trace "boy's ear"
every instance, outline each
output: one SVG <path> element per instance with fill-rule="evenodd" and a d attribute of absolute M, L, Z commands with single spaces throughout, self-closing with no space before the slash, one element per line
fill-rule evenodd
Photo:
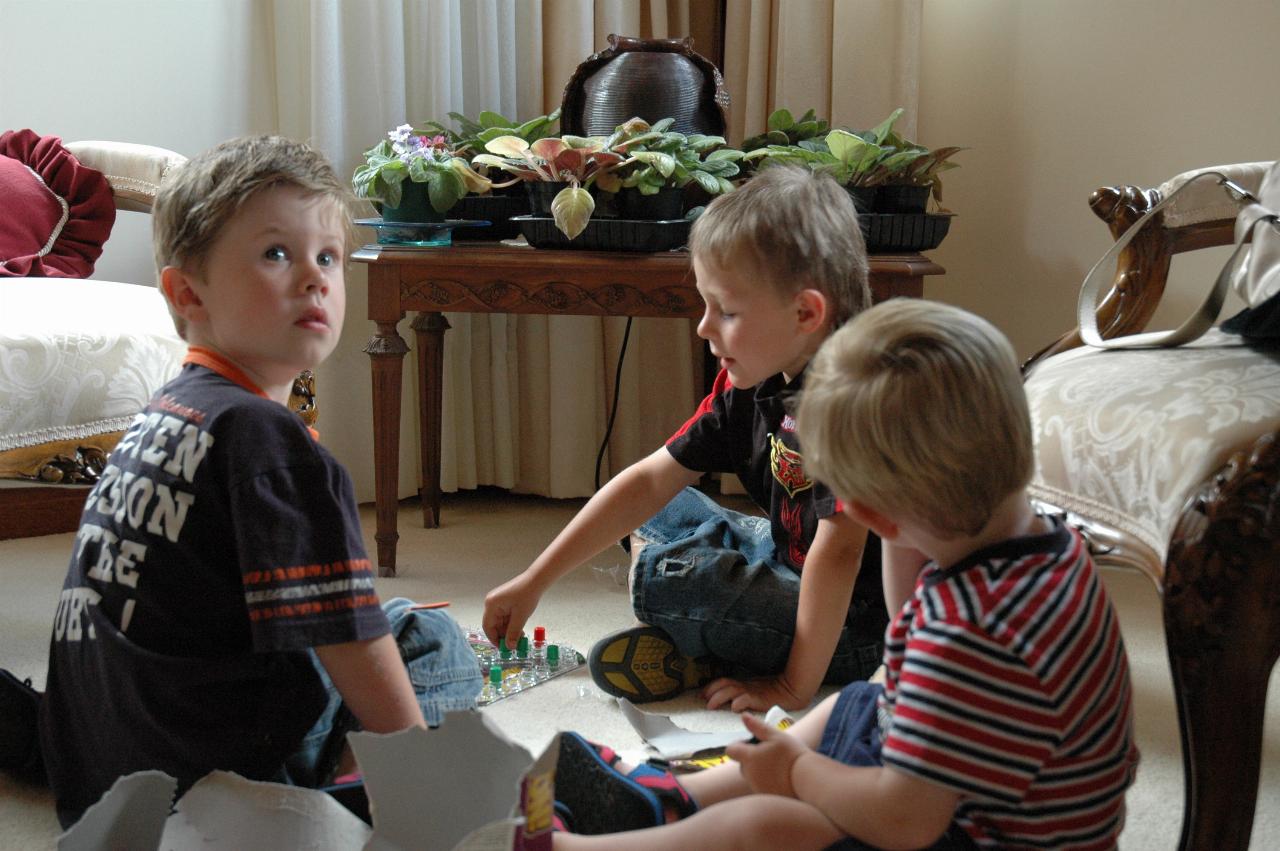
<path fill-rule="evenodd" d="M 817 289 L 807 288 L 797 292 L 794 302 L 801 331 L 809 333 L 823 329 L 829 316 L 830 304 L 826 296 Z"/>
<path fill-rule="evenodd" d="M 161 270 L 160 285 L 165 297 L 178 315 L 188 322 L 202 320 L 206 314 L 201 300 L 195 290 L 192 276 L 178 267 L 166 266 Z"/>
<path fill-rule="evenodd" d="M 899 537 L 900 529 L 898 524 L 881 513 L 858 501 L 842 501 L 843 511 L 848 517 L 865 526 L 885 541 L 891 541 Z"/>

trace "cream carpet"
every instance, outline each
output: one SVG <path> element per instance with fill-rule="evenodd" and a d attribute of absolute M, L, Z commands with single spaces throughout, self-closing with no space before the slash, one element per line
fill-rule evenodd
<path fill-rule="evenodd" d="M 453 616 L 464 625 L 479 625 L 485 591 L 524 568 L 582 503 L 515 496 L 493 490 L 447 495 L 442 511 L 444 526 L 425 531 L 415 502 L 401 506 L 398 578 L 378 580 L 382 597 L 406 596 L 421 602 L 449 600 Z M 1175 848 L 1182 814 L 1182 776 L 1175 715 L 1161 629 L 1157 595 L 1147 579 L 1129 572 L 1106 571 L 1106 582 L 1117 606 L 1133 670 L 1137 712 L 1137 732 L 1143 760 L 1136 786 L 1128 794 L 1128 824 L 1121 841 L 1122 850 Z M 0 542 L 0 571 L 5 591 L 0 597 L 0 665 L 43 684 L 49 631 L 73 536 L 69 535 Z M 557 729 L 575 730 L 624 751 L 639 752 L 643 745 L 611 699 L 594 688 L 585 668 L 484 708 L 508 735 L 537 755 Z M 596 637 L 633 621 L 623 580 L 626 555 L 616 547 L 562 580 L 544 599 L 532 622 L 547 627 L 549 641 L 571 644 L 585 654 Z M 59 832 L 48 791 L 27 787 L 0 773 L 0 849 L 52 849 Z M 1267 714 L 1267 740 L 1251 849 L 1280 849 L 1280 684 L 1273 675 Z M 692 694 L 666 703 L 646 705 L 645 710 L 670 714 L 679 725 L 696 730 L 736 730 L 737 718 L 729 712 L 706 712 Z M 362 514 L 367 544 L 373 553 L 373 511 L 365 506 Z"/>

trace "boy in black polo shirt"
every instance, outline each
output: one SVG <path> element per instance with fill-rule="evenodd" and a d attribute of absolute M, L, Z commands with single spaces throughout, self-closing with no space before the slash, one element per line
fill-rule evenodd
<path fill-rule="evenodd" d="M 866 253 L 852 202 L 844 190 L 827 177 L 792 168 L 770 167 L 734 192 L 717 198 L 695 224 L 689 241 L 698 288 L 707 306 L 697 329 L 722 366 L 711 391 L 690 420 L 657 451 L 624 470 L 597 493 L 526 571 L 487 594 L 483 623 L 489 638 L 515 640 L 551 582 L 634 530 L 631 587 L 634 612 L 641 623 L 603 638 L 591 651 L 589 663 L 594 680 L 605 691 L 637 702 L 666 699 L 700 684 L 709 708 L 755 709 L 807 707 L 821 683 L 864 679 L 879 666 L 886 615 L 882 597 L 877 546 L 868 546 L 867 530 L 841 513 L 832 492 L 807 478 L 788 405 L 801 389 L 806 362 L 832 330 L 869 304 Z M 692 488 L 704 472 L 735 473 L 767 519 L 727 510 Z"/>

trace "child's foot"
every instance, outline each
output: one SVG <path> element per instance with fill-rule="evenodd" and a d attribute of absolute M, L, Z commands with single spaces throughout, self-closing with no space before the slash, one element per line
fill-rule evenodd
<path fill-rule="evenodd" d="M 562 807 L 570 831 L 583 834 L 600 834 L 648 828 L 691 815 L 698 808 L 672 774 L 647 766 L 640 766 L 625 774 L 620 769 L 618 756 L 609 748 L 588 742 L 577 733 L 561 733 L 555 787 L 557 807 Z"/>
<path fill-rule="evenodd" d="M 8 671 L 0 668 L 0 769 L 33 779 L 40 777 L 43 773 L 38 744 L 38 716 L 41 694 L 32 688 L 30 679 L 20 680 Z"/>
<path fill-rule="evenodd" d="M 692 659 L 682 654 L 665 631 L 652 626 L 637 626 L 615 632 L 598 641 L 591 650 L 588 659 L 589 670 L 596 685 L 606 693 L 638 703 L 667 700 L 686 690 L 705 684 L 714 677 L 709 659 Z"/>

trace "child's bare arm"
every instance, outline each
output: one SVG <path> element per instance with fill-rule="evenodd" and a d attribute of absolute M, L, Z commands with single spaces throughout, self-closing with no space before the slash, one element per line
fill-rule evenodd
<path fill-rule="evenodd" d="M 753 791 L 794 797 L 814 806 L 846 833 L 878 848 L 903 849 L 926 847 L 938 839 L 952 822 L 959 797 L 956 792 L 887 766 L 859 767 L 845 765 L 811 750 L 794 736 L 771 728 L 752 716 L 744 714 L 743 723 L 760 740 L 759 744 L 738 743 L 730 746 L 729 755 L 740 763 L 742 773 Z"/>
<path fill-rule="evenodd" d="M 622 471 L 597 492 L 525 571 L 489 592 L 486 596 L 482 624 L 487 636 L 493 641 L 505 636 L 512 645 L 545 591 L 555 580 L 613 544 L 649 519 L 686 486 L 694 484 L 701 474 L 681 466 L 664 447 Z"/>
<path fill-rule="evenodd" d="M 785 669 L 780 676 L 745 681 L 723 678 L 708 685 L 703 693 L 710 709 L 726 706 L 734 711 L 752 710 L 765 711 L 775 704 L 787 709 L 803 709 L 813 699 L 829 667 L 848 609 L 866 541 L 866 528 L 842 514 L 836 514 L 820 520 L 801 575 L 795 636 Z"/>
<path fill-rule="evenodd" d="M 315 647 L 316 653 L 344 701 L 365 730 L 378 733 L 395 732 L 413 726 L 426 727 L 424 719 L 394 639 L 390 634 L 374 639 Z"/>

